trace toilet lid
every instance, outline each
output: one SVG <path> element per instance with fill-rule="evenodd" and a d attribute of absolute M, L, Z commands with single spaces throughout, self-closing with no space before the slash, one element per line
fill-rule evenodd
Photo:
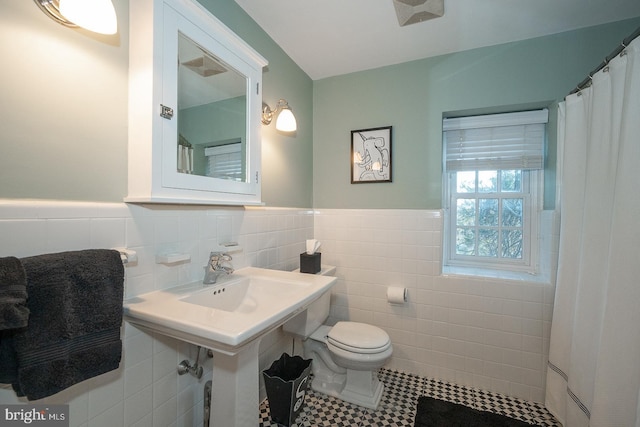
<path fill-rule="evenodd" d="M 327 336 L 328 342 L 337 347 L 349 351 L 359 353 L 376 353 L 384 351 L 390 346 L 390 340 L 388 334 L 383 330 L 372 325 L 355 322 L 338 322 L 329 332 Z"/>

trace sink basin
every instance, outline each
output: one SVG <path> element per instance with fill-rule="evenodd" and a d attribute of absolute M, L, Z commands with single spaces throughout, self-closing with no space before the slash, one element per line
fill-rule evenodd
<path fill-rule="evenodd" d="M 210 425 L 217 427 L 255 427 L 259 414 L 259 346 L 261 337 L 304 310 L 314 301 L 330 290 L 337 279 L 333 277 L 264 269 L 250 267 L 237 270 L 233 275 L 219 278 L 217 284 L 205 286 L 199 282 L 144 294 L 124 301 L 124 313 L 126 321 L 154 332 L 213 349 L 213 378 L 210 417 Z"/>
<path fill-rule="evenodd" d="M 225 277 L 216 285 L 207 287 L 190 295 L 180 299 L 180 301 L 227 312 L 248 313 L 256 312 L 262 304 L 267 305 L 275 304 L 284 299 L 289 299 L 309 289 L 310 285 L 308 281 L 277 279 L 261 276 L 255 276 L 235 275 Z"/>
<path fill-rule="evenodd" d="M 124 315 L 129 322 L 143 326 L 163 334 L 215 350 L 232 354 L 250 341 L 279 326 L 294 315 L 302 311 L 311 303 L 331 288 L 337 278 L 332 277 L 248 267 L 236 271 L 232 275 L 220 277 L 215 285 L 204 285 L 199 282 L 145 294 L 124 301 Z"/>

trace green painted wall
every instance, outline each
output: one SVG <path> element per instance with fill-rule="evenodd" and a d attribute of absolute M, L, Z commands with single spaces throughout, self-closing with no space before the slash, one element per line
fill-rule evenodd
<path fill-rule="evenodd" d="M 46 16 L 32 1 L 9 0 L 0 2 L 0 55 L 2 62 L 0 73 L 0 116 L 2 120 L 0 136 L 0 198 L 114 201 L 121 201 L 127 190 L 127 125 L 128 3 L 124 1 L 114 1 L 121 31 L 113 36 L 101 36 L 84 30 L 64 28 Z"/>
<path fill-rule="evenodd" d="M 3 59 L 0 83 L 0 115 L 3 119 L 0 136 L 0 198 L 96 201 L 122 201 L 127 192 L 127 157 L 129 0 L 113 0 L 119 22 L 118 35 L 100 36 L 84 30 L 63 27 L 45 16 L 33 2 L 21 0 L 0 1 L 0 55 Z M 270 61 L 263 78 L 263 99 L 273 106 L 281 97 L 288 100 L 298 120 L 300 130 L 295 135 L 284 135 L 275 131 L 275 125 L 263 128 L 263 200 L 270 206 L 312 207 L 312 81 L 235 2 L 226 0 L 202 0 L 202 4 Z"/>
<path fill-rule="evenodd" d="M 512 106 L 548 104 L 562 97 L 640 23 L 639 19 L 532 40 L 453 54 L 313 82 L 233 0 L 201 0 L 203 5 L 270 61 L 263 78 L 263 99 L 272 106 L 282 97 L 288 101 L 298 119 L 298 131 L 292 135 L 278 133 L 273 125 L 263 127 L 263 199 L 268 206 L 336 208 L 441 208 L 441 119 L 444 112 L 492 109 L 507 110 Z M 31 2 L 18 0 L 0 1 L 0 54 L 4 59 L 0 82 L 2 129 L 0 136 L 0 198 L 102 201 L 120 202 L 127 193 L 128 48 L 129 33 L 128 0 L 113 0 L 119 20 L 119 33 L 111 37 L 60 26 L 48 18 Z M 393 183 L 351 185 L 349 177 L 349 131 L 387 125 L 393 125 Z M 556 159 L 550 155 L 547 177 L 552 176 Z"/>
<path fill-rule="evenodd" d="M 539 38 L 430 58 L 382 68 L 314 81 L 314 208 L 384 208 L 433 209 L 442 207 L 441 125 L 443 114 L 490 113 L 551 106 L 551 115 L 555 112 L 553 104 L 560 100 L 612 51 L 619 43 L 640 25 L 640 18 Z M 350 184 L 350 130 L 393 125 L 392 169 L 393 183 Z M 547 160 L 545 207 L 553 208 L 555 196 L 555 128 L 550 133 L 549 156 Z"/>
<path fill-rule="evenodd" d="M 234 1 L 224 0 L 198 0 L 209 10 L 269 61 L 268 65 L 263 74 L 263 101 L 273 108 L 279 99 L 286 99 L 295 114 L 299 130 L 293 134 L 282 133 L 275 130 L 275 123 L 262 127 L 262 161 L 263 171 L 262 194 L 263 201 L 269 206 L 288 207 L 312 207 L 313 199 L 313 82 L 284 52 Z"/>
<path fill-rule="evenodd" d="M 194 159 L 193 174 L 206 176 L 206 166 L 208 161 L 205 154 L 205 147 L 227 144 L 236 141 L 242 142 L 242 156 L 246 155 L 245 143 L 246 139 L 246 96 L 242 96 L 189 108 L 181 109 L 179 115 L 178 131 L 194 148 Z M 246 165 L 242 164 L 242 174 L 246 173 Z"/>

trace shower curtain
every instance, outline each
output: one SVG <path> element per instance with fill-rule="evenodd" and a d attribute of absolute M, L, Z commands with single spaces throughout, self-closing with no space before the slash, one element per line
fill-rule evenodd
<path fill-rule="evenodd" d="M 623 53 L 610 62 L 608 66 L 593 76 L 592 85 L 580 93 L 568 96 L 559 108 L 559 182 L 561 222 L 559 257 L 547 374 L 546 407 L 566 426 L 640 427 L 640 103 L 640 38 L 636 38 Z"/>

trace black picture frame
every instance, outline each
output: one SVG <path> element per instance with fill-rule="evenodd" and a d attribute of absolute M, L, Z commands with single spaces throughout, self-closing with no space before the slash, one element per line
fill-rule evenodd
<path fill-rule="evenodd" d="M 392 148 L 392 126 L 374 128 L 357 130 L 351 130 L 351 184 L 371 183 L 392 182 L 392 164 L 391 160 Z"/>

